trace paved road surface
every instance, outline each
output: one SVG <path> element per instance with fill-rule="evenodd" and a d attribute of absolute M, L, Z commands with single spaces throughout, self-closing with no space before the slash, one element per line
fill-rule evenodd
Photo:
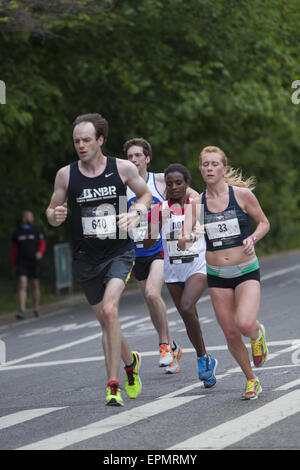
<path fill-rule="evenodd" d="M 266 366 L 256 371 L 264 390 L 257 401 L 241 401 L 240 395 L 245 385 L 244 378 L 227 350 L 223 334 L 216 322 L 207 291 L 197 306 L 208 351 L 218 358 L 217 386 L 207 391 L 198 380 L 195 354 L 187 337 L 183 323 L 166 292 L 164 294 L 167 303 L 169 323 L 173 336 L 183 348 L 180 373 L 173 376 L 165 374 L 158 366 L 157 338 L 140 293 L 127 293 L 122 299 L 120 316 L 124 332 L 131 347 L 142 354 L 141 372 L 143 391 L 137 400 L 129 400 L 123 390 L 124 408 L 105 407 L 106 379 L 100 329 L 90 308 L 85 304 L 64 308 L 41 317 L 0 327 L 0 382 L 1 386 L 0 407 L 0 449 L 54 450 L 59 449 L 86 450 L 110 450 L 113 457 L 116 450 L 146 450 L 152 455 L 164 451 L 166 455 L 178 455 L 185 449 L 191 457 L 202 449 L 298 449 L 300 441 L 299 421 L 300 401 L 300 294 L 300 253 L 267 259 L 262 264 L 262 294 L 260 319 L 265 325 L 270 354 Z M 123 385 L 125 375 L 122 368 L 121 381 Z M 131 468 L 138 463 L 131 461 Z"/>

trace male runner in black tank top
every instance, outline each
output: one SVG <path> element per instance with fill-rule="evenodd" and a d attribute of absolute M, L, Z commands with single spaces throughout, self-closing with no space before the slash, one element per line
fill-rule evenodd
<path fill-rule="evenodd" d="M 46 212 L 49 223 L 54 226 L 60 226 L 67 217 L 67 199 L 71 215 L 72 240 L 75 276 L 81 285 L 88 300 L 101 325 L 103 332 L 102 340 L 107 369 L 108 378 L 106 404 L 120 406 L 123 402 L 120 391 L 119 378 L 120 358 L 124 361 L 127 375 L 125 388 L 129 398 L 136 398 L 141 390 L 141 382 L 138 373 L 140 362 L 140 354 L 131 352 L 121 330 L 118 313 L 119 301 L 134 260 L 134 252 L 131 241 L 125 232 L 137 225 L 139 218 L 139 211 L 146 212 L 150 206 L 152 197 L 144 180 L 139 175 L 135 166 L 127 161 L 105 156 L 101 151 L 107 137 L 108 127 L 107 121 L 100 114 L 89 114 L 76 117 L 73 127 L 73 144 L 80 160 L 60 169 L 57 173 L 52 198 Z M 138 200 L 134 210 L 127 214 L 127 204 L 126 191 L 127 185 L 136 193 Z"/>

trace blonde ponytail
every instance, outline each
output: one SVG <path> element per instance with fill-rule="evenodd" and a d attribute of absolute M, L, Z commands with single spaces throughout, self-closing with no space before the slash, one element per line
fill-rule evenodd
<path fill-rule="evenodd" d="M 242 172 L 240 169 L 236 169 L 231 167 L 229 167 L 224 176 L 224 179 L 227 184 L 232 186 L 245 187 L 252 191 L 254 190 L 255 186 L 255 177 L 248 177 L 250 178 L 244 180 L 243 177 Z"/>

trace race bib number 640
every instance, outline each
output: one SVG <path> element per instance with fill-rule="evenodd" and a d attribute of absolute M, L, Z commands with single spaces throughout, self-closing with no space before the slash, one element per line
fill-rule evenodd
<path fill-rule="evenodd" d="M 106 236 L 110 236 L 116 234 L 116 215 L 106 215 L 99 217 L 82 217 L 83 235 L 87 237 L 97 237 L 101 238 Z"/>

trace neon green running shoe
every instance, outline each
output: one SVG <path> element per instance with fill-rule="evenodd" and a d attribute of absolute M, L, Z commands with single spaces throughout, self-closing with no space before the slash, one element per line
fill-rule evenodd
<path fill-rule="evenodd" d="M 137 398 L 140 393 L 142 389 L 142 384 L 141 379 L 139 376 L 139 368 L 141 364 L 141 357 L 139 353 L 131 351 L 134 361 L 133 365 L 129 367 L 125 366 L 124 368 L 126 372 L 126 380 L 125 389 L 127 394 L 129 398 Z"/>
<path fill-rule="evenodd" d="M 108 382 L 107 387 L 106 405 L 111 406 L 123 406 L 123 402 L 120 389 L 119 382 L 113 380 Z"/>
<path fill-rule="evenodd" d="M 255 341 L 251 341 L 252 354 L 253 358 L 253 362 L 256 367 L 262 367 L 265 362 L 266 362 L 268 355 L 268 350 L 266 342 L 265 332 L 265 328 L 261 323 L 261 327 L 259 331 L 260 333 L 259 339 Z"/>
<path fill-rule="evenodd" d="M 256 379 L 258 378 L 247 381 L 246 386 L 245 392 L 242 394 L 241 398 L 244 400 L 253 400 L 257 399 L 259 395 L 262 391 L 262 388 L 258 379 Z"/>

